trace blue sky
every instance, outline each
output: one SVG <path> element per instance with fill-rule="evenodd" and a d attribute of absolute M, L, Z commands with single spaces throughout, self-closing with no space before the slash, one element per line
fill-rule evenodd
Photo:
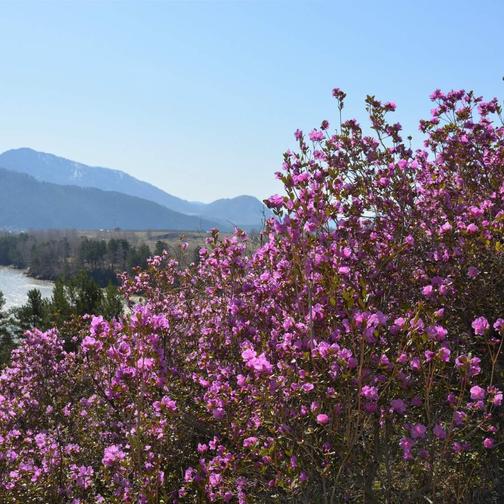
<path fill-rule="evenodd" d="M 407 131 L 418 137 L 416 123 L 431 107 L 427 97 L 434 88 L 471 88 L 486 96 L 504 97 L 504 38 L 502 32 L 503 0 L 457 1 L 321 1 L 313 0 L 157 1 L 29 1 L 0 1 L 0 150 L 28 146 L 90 164 L 120 169 L 184 198 L 205 201 L 246 193 L 263 198 L 279 190 L 273 174 L 281 165 L 283 150 L 293 146 L 293 130 L 317 127 L 323 119 L 336 119 L 336 108 L 329 91 L 337 85 L 349 94 L 345 115 L 364 121 L 363 102 L 366 93 L 398 103 L 397 117 Z"/>

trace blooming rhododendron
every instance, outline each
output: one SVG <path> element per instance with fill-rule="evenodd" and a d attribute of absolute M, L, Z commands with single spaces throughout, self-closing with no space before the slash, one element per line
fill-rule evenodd
<path fill-rule="evenodd" d="M 378 400 L 378 390 L 376 387 L 372 386 L 367 386 L 367 385 L 363 387 L 362 386 L 361 395 L 367 399 L 372 400 Z"/>
<path fill-rule="evenodd" d="M 483 335 L 489 328 L 490 327 L 488 322 L 485 317 L 479 317 L 472 322 L 472 326 L 474 330 L 477 335 Z"/>
<path fill-rule="evenodd" d="M 150 259 L 147 268 L 121 278 L 130 312 L 117 321 L 95 316 L 81 321 L 88 327 L 75 334 L 75 351 L 68 352 L 57 331 L 29 331 L 0 375 L 0 494 L 10 502 L 136 503 L 257 502 L 479 502 L 498 496 L 503 447 L 502 408 L 503 399 L 504 273 L 504 129 L 499 121 L 500 105 L 464 91 L 434 92 L 432 116 L 419 122 L 424 146 L 416 149 L 402 138 L 401 125 L 388 119 L 396 104 L 366 97 L 370 129 L 343 117 L 332 132 L 327 120 L 306 136 L 299 129 L 295 134 L 297 149 L 286 152 L 278 176 L 285 190 L 265 201 L 274 214 L 258 239 L 237 230 L 228 237 L 211 232 L 195 263 L 185 268 L 167 252 Z M 343 113 L 345 93 L 336 87 L 333 92 L 339 113 Z"/>
<path fill-rule="evenodd" d="M 324 425 L 328 424 L 330 420 L 328 415 L 324 414 L 318 414 L 316 418 L 318 424 Z"/>
<path fill-rule="evenodd" d="M 248 437 L 250 438 L 246 438 L 243 442 L 243 446 L 245 447 L 249 447 L 253 446 L 257 443 L 258 439 L 255 437 Z"/>
<path fill-rule="evenodd" d="M 311 140 L 314 142 L 322 141 L 324 139 L 324 135 L 323 132 L 315 130 L 314 130 L 310 132 L 309 136 L 310 140 Z"/>
<path fill-rule="evenodd" d="M 410 431 L 411 436 L 413 439 L 422 438 L 424 437 L 427 430 L 427 429 L 424 425 L 420 424 L 413 424 L 415 425 L 411 426 Z"/>
<path fill-rule="evenodd" d="M 436 437 L 442 440 L 446 439 L 447 434 L 446 431 L 441 425 L 437 424 L 436 424 L 433 429 L 433 432 Z"/>
<path fill-rule="evenodd" d="M 109 466 L 124 459 L 125 458 L 125 454 L 118 445 L 112 445 L 106 448 L 105 448 L 103 457 L 102 462 L 105 466 Z"/>
<path fill-rule="evenodd" d="M 484 389 L 476 385 L 470 388 L 470 395 L 472 400 L 482 400 L 485 398 L 486 394 Z"/>

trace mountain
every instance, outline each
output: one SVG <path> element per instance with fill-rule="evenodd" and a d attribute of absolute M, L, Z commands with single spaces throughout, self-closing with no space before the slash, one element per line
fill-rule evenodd
<path fill-rule="evenodd" d="M 41 181 L 62 185 L 72 185 L 82 187 L 92 187 L 108 191 L 114 191 L 149 200 L 181 213 L 194 213 L 194 204 L 167 193 L 148 183 L 139 180 L 121 171 L 100 167 L 93 167 L 50 154 L 36 151 L 29 148 L 20 148 L 7 151 L 0 155 L 0 166 L 7 169 L 28 174 Z"/>
<path fill-rule="evenodd" d="M 208 204 L 200 211 L 200 215 L 212 220 L 216 220 L 247 227 L 255 226 L 271 215 L 270 211 L 255 197 L 244 195 L 229 199 L 220 199 Z M 238 223 L 234 219 L 239 219 Z"/>
<path fill-rule="evenodd" d="M 251 196 L 239 196 L 235 198 L 218 200 L 209 204 L 188 201 L 172 195 L 146 182 L 137 179 L 121 171 L 102 167 L 93 167 L 50 154 L 36 151 L 28 148 L 21 148 L 7 151 L 0 155 L 0 166 L 10 170 L 28 174 L 40 181 L 61 185 L 70 185 L 82 187 L 92 187 L 107 191 L 114 191 L 148 200 L 180 213 L 216 219 L 222 223 L 229 223 L 248 228 L 261 226 L 264 211 L 268 217 L 270 213 L 259 200 Z"/>
<path fill-rule="evenodd" d="M 131 229 L 207 230 L 217 226 L 217 223 L 195 216 L 188 216 L 147 200 L 112 191 L 104 191 L 100 189 L 61 185 L 39 181 L 28 175 L 0 168 L 0 228 L 9 229 L 37 229 L 60 228 L 91 229 L 110 229 L 114 228 Z"/>

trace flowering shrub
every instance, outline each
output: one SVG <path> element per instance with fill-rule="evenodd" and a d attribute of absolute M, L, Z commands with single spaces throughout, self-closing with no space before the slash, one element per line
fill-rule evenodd
<path fill-rule="evenodd" d="M 200 252 L 200 263 L 181 270 L 167 254 L 150 259 L 148 269 L 124 280 L 124 295 L 142 294 L 146 303 L 132 307 L 131 314 L 116 322 L 93 317 L 75 352 L 66 353 L 56 331 L 29 333 L 0 377 L 0 481 L 4 502 L 322 502 L 489 502 L 502 496 L 502 435 L 504 303 L 504 128 L 496 122 L 501 111 L 496 99 L 486 102 L 469 91 L 434 92 L 432 118 L 419 123 L 425 137 L 424 148 L 415 150 L 401 139 L 401 127 L 386 120 L 396 105 L 367 97 L 373 135 L 368 137 L 354 119 L 344 122 L 331 134 L 327 120 L 307 136 L 297 130 L 298 152 L 286 152 L 280 177 L 286 192 L 266 200 L 277 216 L 268 222 L 262 246 L 252 254 L 247 253 L 247 237 L 241 230 L 222 240 L 215 231 Z M 346 96 L 339 89 L 333 91 L 340 113 Z"/>

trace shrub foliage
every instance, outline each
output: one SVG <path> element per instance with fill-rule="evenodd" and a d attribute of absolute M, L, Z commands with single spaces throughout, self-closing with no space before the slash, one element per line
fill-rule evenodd
<path fill-rule="evenodd" d="M 192 502 L 495 502 L 502 497 L 503 421 L 502 406 L 504 311 L 504 133 L 497 100 L 486 101 L 468 91 L 434 92 L 431 119 L 419 122 L 425 141 L 418 150 L 401 138 L 401 126 L 387 120 L 395 105 L 368 97 L 366 103 L 372 125 L 368 135 L 355 120 L 341 121 L 332 133 L 327 120 L 307 135 L 296 130 L 297 151 L 284 154 L 283 170 L 277 174 L 286 192 L 266 200 L 277 216 L 267 223 L 262 246 L 250 255 L 246 235 L 238 229 L 231 238 L 212 233 L 198 263 L 183 269 L 166 254 L 151 258 L 147 269 L 123 280 L 124 295 L 141 294 L 145 300 L 120 320 L 108 321 L 96 316 L 77 338 L 77 351 L 65 352 L 57 330 L 30 332 L 0 376 L 0 481 L 4 502 L 132 502 L 147 503 Z M 340 117 L 346 95 L 337 88 L 333 91 Z"/>

